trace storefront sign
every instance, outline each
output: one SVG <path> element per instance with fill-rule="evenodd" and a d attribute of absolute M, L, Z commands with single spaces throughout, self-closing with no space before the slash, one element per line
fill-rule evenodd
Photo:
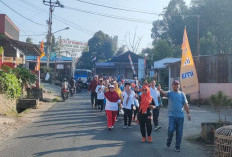
<path fill-rule="evenodd" d="M 85 42 L 81 42 L 65 39 L 59 39 L 60 49 L 61 52 L 69 52 L 71 55 L 72 56 L 75 54 L 76 57 L 80 57 L 83 50 L 87 49 L 87 43 Z"/>
<path fill-rule="evenodd" d="M 23 58 L 15 58 L 15 63 L 18 64 L 25 64 L 23 62 Z"/>
<path fill-rule="evenodd" d="M 57 64 L 57 69 L 64 69 L 64 64 Z"/>
<path fill-rule="evenodd" d="M 3 62 L 6 63 L 13 63 L 14 62 L 14 58 L 12 57 L 3 57 Z"/>

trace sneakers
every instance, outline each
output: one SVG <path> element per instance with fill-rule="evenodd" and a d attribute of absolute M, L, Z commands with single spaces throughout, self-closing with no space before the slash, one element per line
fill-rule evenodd
<path fill-rule="evenodd" d="M 124 129 L 126 129 L 128 127 L 124 125 L 123 128 Z"/>
<path fill-rule="evenodd" d="M 175 148 L 176 153 L 177 152 L 180 152 L 180 148 Z"/>
<path fill-rule="evenodd" d="M 109 127 L 108 130 L 111 131 L 112 129 L 112 127 Z"/>
<path fill-rule="evenodd" d="M 161 126 L 157 126 L 153 129 L 156 131 L 161 128 Z"/>
<path fill-rule="evenodd" d="M 167 147 L 170 147 L 171 143 L 172 142 L 167 142 L 166 146 L 167 144 Z"/>
<path fill-rule="evenodd" d="M 133 123 L 135 121 L 135 117 L 133 117 L 132 119 Z"/>
<path fill-rule="evenodd" d="M 142 137 L 141 143 L 145 143 L 146 142 L 146 138 L 144 137 Z"/>
<path fill-rule="evenodd" d="M 132 126 L 130 125 L 128 125 L 127 128 L 132 129 Z"/>
<path fill-rule="evenodd" d="M 150 136 L 147 137 L 149 143 L 153 142 L 152 141 L 152 137 Z"/>

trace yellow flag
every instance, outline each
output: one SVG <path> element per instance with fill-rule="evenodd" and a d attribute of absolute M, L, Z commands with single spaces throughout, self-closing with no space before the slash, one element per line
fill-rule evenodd
<path fill-rule="evenodd" d="M 0 56 L 2 56 L 4 51 L 3 47 L 1 45 L 0 47 Z"/>
<path fill-rule="evenodd" d="M 197 74 L 195 66 L 192 55 L 188 39 L 187 35 L 186 28 L 185 28 L 183 37 L 182 50 L 181 71 L 180 69 L 180 78 L 182 90 L 185 94 L 187 94 L 199 91 L 199 87 Z"/>
<path fill-rule="evenodd" d="M 40 45 L 40 50 L 42 53 L 40 57 L 41 58 L 45 56 L 44 47 L 44 45 L 43 40 Z"/>
<path fill-rule="evenodd" d="M 0 69 L 1 67 L 3 62 L 4 50 L 2 46 L 0 46 Z"/>

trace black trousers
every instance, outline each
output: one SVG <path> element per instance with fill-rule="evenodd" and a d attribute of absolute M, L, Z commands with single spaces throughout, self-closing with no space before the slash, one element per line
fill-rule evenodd
<path fill-rule="evenodd" d="M 104 99 L 98 99 L 97 102 L 98 107 L 102 112 L 103 109 Z"/>
<path fill-rule="evenodd" d="M 138 117 L 140 126 L 140 130 L 142 135 L 142 137 L 146 137 L 146 133 L 147 131 L 147 136 L 150 136 L 152 131 L 151 118 L 152 117 L 147 114 L 143 114 L 140 112 L 139 111 Z"/>
<path fill-rule="evenodd" d="M 124 125 L 127 126 L 127 125 L 130 126 L 131 125 L 132 117 L 132 109 L 129 109 L 123 108 L 124 112 Z"/>
<path fill-rule="evenodd" d="M 137 106 L 135 106 L 136 108 L 137 109 L 133 110 L 134 113 L 133 117 L 135 118 L 137 116 L 139 109 Z"/>
<path fill-rule="evenodd" d="M 153 122 L 155 127 L 158 126 L 158 120 L 160 108 L 159 105 L 157 108 L 157 105 L 155 109 L 153 109 Z"/>
<path fill-rule="evenodd" d="M 91 92 L 91 101 L 92 105 L 94 104 L 97 105 L 97 93 L 95 92 Z M 93 107 L 93 106 L 92 106 L 92 107 Z"/>

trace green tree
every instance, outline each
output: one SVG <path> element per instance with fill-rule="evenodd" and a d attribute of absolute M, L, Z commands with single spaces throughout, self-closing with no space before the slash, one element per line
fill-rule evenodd
<path fill-rule="evenodd" d="M 33 42 L 32 43 L 32 38 L 28 37 L 26 39 L 26 43 L 28 43 L 32 44 Z"/>
<path fill-rule="evenodd" d="M 173 47 L 172 47 L 170 43 L 167 42 L 169 41 L 162 39 L 158 40 L 154 45 L 154 47 L 152 51 L 151 50 L 152 54 L 150 57 L 152 57 L 153 61 L 155 61 L 168 57 L 173 57 L 174 55 Z"/>
<path fill-rule="evenodd" d="M 217 48 L 217 47 L 215 36 L 213 36 L 211 32 L 208 32 L 206 36 L 204 36 L 201 38 L 200 39 L 200 48 L 201 46 L 200 53 L 201 55 L 205 55 L 216 54 L 218 49 Z"/>
<path fill-rule="evenodd" d="M 91 60 L 93 60 L 92 53 L 88 51 L 84 52 L 82 52 L 82 54 L 77 63 L 76 66 L 78 69 L 88 69 L 92 70 L 94 67 L 94 62 Z"/>
<path fill-rule="evenodd" d="M 162 20 L 158 20 L 153 22 L 152 35 L 152 37 L 155 41 L 159 39 L 165 39 L 169 40 L 172 44 L 177 45 L 182 44 L 183 32 L 185 25 L 184 19 L 187 11 L 187 7 L 184 1 L 185 0 L 171 0 L 167 7 L 165 9 L 164 7 L 164 12 L 162 16 L 163 19 Z"/>
<path fill-rule="evenodd" d="M 191 5 L 188 9 L 183 0 L 171 0 L 167 7 L 163 10 L 162 19 L 154 21 L 152 31 L 152 37 L 155 42 L 160 39 L 165 39 L 169 41 L 173 47 L 175 52 L 179 51 L 180 46 L 181 48 L 184 27 L 186 26 L 190 45 L 192 52 L 193 56 L 197 54 L 197 45 L 198 15 L 199 17 L 199 25 L 200 39 L 201 49 L 200 54 L 205 54 L 226 53 L 232 53 L 232 31 L 230 31 L 232 27 L 232 22 L 231 18 L 232 12 L 232 0 L 192 0 Z"/>
<path fill-rule="evenodd" d="M 91 39 L 89 39 L 88 44 L 89 50 L 84 52 L 82 52 L 82 56 L 79 59 L 76 65 L 78 69 L 79 68 L 83 68 L 92 70 L 94 67 L 96 62 L 100 62 L 105 61 L 113 57 L 114 56 L 113 45 L 113 41 L 111 37 L 108 36 L 110 35 L 105 34 L 101 31 L 97 31 Z M 96 59 L 93 58 L 97 57 L 96 58 Z"/>
<path fill-rule="evenodd" d="M 97 31 L 91 39 L 89 39 L 88 43 L 89 49 L 89 53 L 90 51 L 92 55 L 96 56 L 96 60 L 99 61 L 104 61 L 109 59 L 114 55 L 113 46 L 113 42 L 112 38 L 108 35 L 103 33 L 102 31 Z"/>

